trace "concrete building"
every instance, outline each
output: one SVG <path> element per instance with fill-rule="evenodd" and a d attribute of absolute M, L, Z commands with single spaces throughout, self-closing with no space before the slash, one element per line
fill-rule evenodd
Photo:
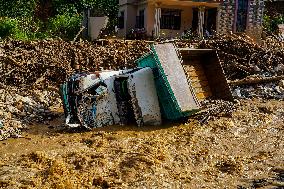
<path fill-rule="evenodd" d="M 190 30 L 202 37 L 206 34 L 216 32 L 220 33 L 233 32 L 245 32 L 254 35 L 260 35 L 264 8 L 264 0 L 119 0 L 119 27 L 118 36 L 125 37 L 134 29 L 142 29 L 146 31 L 147 36 L 172 38 L 174 37 L 181 36 L 184 31 Z"/>

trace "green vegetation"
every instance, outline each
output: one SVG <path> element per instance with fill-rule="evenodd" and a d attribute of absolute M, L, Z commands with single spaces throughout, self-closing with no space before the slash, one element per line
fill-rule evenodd
<path fill-rule="evenodd" d="M 280 24 L 284 24 L 284 15 L 279 15 L 274 17 L 266 15 L 264 15 L 264 23 L 263 25 L 265 30 L 268 34 L 277 33 L 278 29 L 278 25 Z"/>
<path fill-rule="evenodd" d="M 116 19 L 118 8 L 118 0 L 8 0 L 0 0 L 0 39 L 10 38 L 22 40 L 31 40 L 49 38 L 55 38 L 59 37 L 65 40 L 72 40 L 80 29 L 84 11 L 88 9 L 94 9 L 97 15 L 106 15 L 110 17 L 110 21 L 108 28 L 110 32 L 116 24 Z"/>
<path fill-rule="evenodd" d="M 272 34 L 276 34 L 278 31 L 278 25 L 280 24 L 284 24 L 284 2 L 282 1 L 275 1 L 269 0 L 265 2 L 265 9 L 263 23 L 264 30 L 267 34 L 271 35 Z"/>
<path fill-rule="evenodd" d="M 82 16 L 78 15 L 64 14 L 60 15 L 58 15 L 53 18 L 50 19 L 48 23 L 48 32 L 51 36 L 56 37 L 71 39 L 79 32 L 81 24 Z"/>

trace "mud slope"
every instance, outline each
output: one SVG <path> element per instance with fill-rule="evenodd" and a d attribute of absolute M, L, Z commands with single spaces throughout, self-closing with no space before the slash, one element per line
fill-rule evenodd
<path fill-rule="evenodd" d="M 166 125 L 159 127 L 148 127 L 138 128 L 134 126 L 125 127 L 117 126 L 94 130 L 90 132 L 65 130 L 60 126 L 63 120 L 59 118 L 41 127 L 35 125 L 29 130 L 24 133 L 24 138 L 16 139 L 10 139 L 1 143 L 0 166 L 0 187 L 5 188 L 132 188 L 243 188 L 283 188 L 284 155 L 284 126 L 284 102 L 273 100 L 268 101 L 253 100 L 249 101 L 241 101 L 232 118 L 224 117 L 211 120 L 205 125 L 200 125 L 193 120 L 187 125 Z"/>

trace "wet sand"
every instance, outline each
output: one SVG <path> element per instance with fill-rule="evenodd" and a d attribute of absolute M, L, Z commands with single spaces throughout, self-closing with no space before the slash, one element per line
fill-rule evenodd
<path fill-rule="evenodd" d="M 0 157 L 0 188 L 146 188 L 284 188 L 284 182 L 284 102 L 273 100 L 241 100 L 232 117 L 217 117 L 202 125 L 193 119 L 187 124 L 168 124 L 158 127 L 115 126 L 95 129 L 91 131 L 64 129 L 63 124 L 64 120 L 62 116 L 46 125 L 35 124 L 23 133 L 23 138 L 6 140 L 0 143 L 1 152 Z"/>

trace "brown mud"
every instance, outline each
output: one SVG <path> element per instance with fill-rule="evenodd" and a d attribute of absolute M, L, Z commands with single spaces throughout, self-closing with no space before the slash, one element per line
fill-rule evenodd
<path fill-rule="evenodd" d="M 61 116 L 45 125 L 33 125 L 23 133 L 23 137 L 18 139 L 9 139 L 0 143 L 1 152 L 0 157 L 0 188 L 279 188 L 284 188 L 284 121 L 284 102 L 275 100 L 241 100 L 238 105 L 232 117 L 221 117 L 212 119 L 206 124 L 200 125 L 198 121 L 192 120 L 187 124 L 168 124 L 158 127 L 115 126 L 95 129 L 91 131 L 81 130 L 71 130 L 63 127 L 62 109 L 59 113 Z"/>

